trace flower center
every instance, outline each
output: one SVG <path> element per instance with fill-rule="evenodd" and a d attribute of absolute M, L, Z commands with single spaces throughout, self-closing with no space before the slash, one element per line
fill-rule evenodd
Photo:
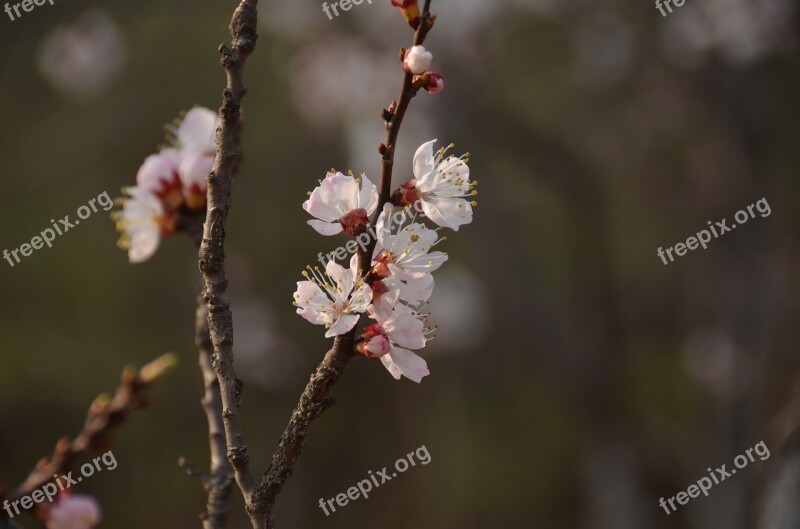
<path fill-rule="evenodd" d="M 366 231 L 366 226 L 368 222 L 367 210 L 360 208 L 349 211 L 339 219 L 344 232 L 352 236 L 356 236 Z"/>

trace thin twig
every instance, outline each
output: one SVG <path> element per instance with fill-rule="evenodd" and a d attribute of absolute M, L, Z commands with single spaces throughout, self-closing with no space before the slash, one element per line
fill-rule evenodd
<path fill-rule="evenodd" d="M 243 80 L 243 68 L 246 60 L 255 47 L 257 36 L 257 0 L 242 0 L 234 12 L 230 25 L 232 40 L 231 46 L 220 45 L 221 63 L 227 75 L 227 85 L 223 93 L 223 103 L 219 110 L 220 122 L 216 138 L 217 149 L 213 168 L 208 178 L 207 215 L 198 260 L 205 287 L 203 295 L 208 311 L 208 325 L 214 352 L 212 364 L 219 382 L 228 459 L 233 469 L 236 481 L 244 496 L 246 508 L 252 519 L 251 497 L 255 486 L 255 481 L 249 467 L 249 456 L 242 432 L 239 409 L 242 386 L 233 369 L 233 326 L 229 300 L 226 294 L 228 281 L 226 277 L 224 245 L 226 220 L 229 212 L 232 180 L 240 155 L 240 106 L 246 90 Z"/>
<path fill-rule="evenodd" d="M 175 365 L 176 359 L 175 354 L 167 354 L 155 360 L 138 371 L 131 367 L 124 369 L 121 376 L 121 382 L 113 398 L 103 395 L 96 398 L 89 408 L 84 426 L 79 435 L 72 441 L 65 437 L 58 441 L 52 456 L 43 458 L 37 463 L 36 467 L 29 475 L 6 499 L 11 503 L 31 493 L 53 479 L 53 475 L 66 473 L 83 455 L 93 451 L 100 452 L 108 450 L 110 443 L 110 432 L 124 422 L 130 412 L 141 409 L 147 405 L 146 391 L 154 381 Z M 0 518 L 5 515 L 0 512 Z"/>
<path fill-rule="evenodd" d="M 201 515 L 204 529 L 223 529 L 230 510 L 229 502 L 233 479 L 227 458 L 226 441 L 224 429 L 223 410 L 219 381 L 212 365 L 213 349 L 208 326 L 208 313 L 202 295 L 198 300 L 198 306 L 196 312 L 196 327 L 195 342 L 198 352 L 198 361 L 203 378 L 204 392 L 201 402 L 208 422 L 210 454 L 210 472 L 208 476 L 204 475 L 189 462 L 184 460 L 182 464 L 189 474 L 199 478 L 207 493 L 206 512 Z"/>

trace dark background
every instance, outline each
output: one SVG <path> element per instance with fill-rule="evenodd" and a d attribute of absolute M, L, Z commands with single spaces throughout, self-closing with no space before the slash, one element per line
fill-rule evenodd
<path fill-rule="evenodd" d="M 690 0 L 665 19 L 650 2 L 547 0 L 432 0 L 439 21 L 426 42 L 447 82 L 444 93 L 416 97 L 401 132 L 395 186 L 410 178 L 412 152 L 433 137 L 472 153 L 472 176 L 480 181 L 475 222 L 448 238 L 449 261 L 438 274 L 431 310 L 442 331 L 423 353 L 433 373 L 420 384 L 394 381 L 379 363 L 356 358 L 337 387 L 338 404 L 313 426 L 303 455 L 278 504 L 278 527 L 497 528 L 799 528 L 800 467 L 798 370 L 800 249 L 798 195 L 798 30 L 796 4 L 783 0 Z M 164 241 L 153 260 L 129 266 L 107 214 L 102 211 L 13 268 L 0 260 L 0 483 L 14 487 L 61 436 L 77 434 L 92 398 L 115 388 L 121 368 L 175 350 L 182 364 L 152 392 L 152 409 L 135 415 L 116 433 L 117 468 L 85 480 L 80 489 L 97 497 L 106 513 L 101 528 L 196 527 L 204 493 L 175 463 L 181 454 L 205 467 L 208 449 L 193 335 L 194 303 L 200 288 L 194 247 L 183 235 Z M 308 376 L 329 346 L 321 331 L 296 316 L 290 300 L 301 269 L 343 242 L 315 235 L 299 205 L 329 167 L 365 172 L 376 182 L 380 163 L 374 147 L 384 138 L 378 110 L 398 95 L 401 74 L 395 53 L 411 41 L 411 32 L 387 0 L 365 3 L 329 22 L 317 0 L 261 0 L 261 39 L 246 68 L 244 159 L 234 190 L 227 245 L 237 371 L 245 382 L 243 426 L 257 472 L 264 469 Z M 15 248 L 99 194 L 133 184 L 139 164 L 163 142 L 163 125 L 196 104 L 217 108 L 225 81 L 215 48 L 226 41 L 234 1 L 55 1 L 12 22 L 0 12 L 0 248 Z M 326 518 L 318 505 L 423 444 L 433 458 Z M 668 517 L 657 499 L 671 497 L 763 439 L 772 457 L 754 463 Z M 665 267 L 655 249 L 671 246 L 764 197 L 773 210 Z M 248 526 L 239 513 L 228 527 Z M 40 522 L 18 518 L 28 528 Z"/>

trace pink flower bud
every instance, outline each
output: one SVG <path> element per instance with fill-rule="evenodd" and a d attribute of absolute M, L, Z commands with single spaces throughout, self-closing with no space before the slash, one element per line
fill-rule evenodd
<path fill-rule="evenodd" d="M 362 340 L 356 345 L 356 350 L 360 353 L 369 358 L 379 358 L 389 353 L 391 347 L 389 340 L 381 326 L 376 323 L 365 328 L 362 336 Z"/>
<path fill-rule="evenodd" d="M 428 93 L 435 94 L 441 92 L 444 88 L 444 80 L 442 75 L 436 72 L 427 72 L 423 74 L 425 83 L 423 87 Z"/>
<path fill-rule="evenodd" d="M 62 496 L 48 509 L 46 517 L 46 525 L 48 529 L 92 529 L 99 523 L 101 516 L 101 511 L 98 502 L 93 498 L 89 496 L 78 494 L 74 494 L 66 496 Z"/>
<path fill-rule="evenodd" d="M 430 66 L 433 58 L 432 54 L 426 50 L 424 46 L 416 45 L 405 51 L 403 65 L 403 69 L 407 72 L 415 74 L 421 74 L 427 70 Z"/>

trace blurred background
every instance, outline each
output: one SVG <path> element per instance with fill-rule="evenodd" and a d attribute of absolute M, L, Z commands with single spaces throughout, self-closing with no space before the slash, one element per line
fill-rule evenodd
<path fill-rule="evenodd" d="M 800 378 L 796 343 L 800 342 L 799 73 L 797 4 L 788 0 L 691 0 L 664 18 L 651 2 L 563 0 L 432 0 L 439 19 L 426 44 L 447 84 L 444 93 L 416 97 L 400 134 L 394 185 L 411 177 L 411 157 L 418 144 L 433 138 L 472 153 L 471 172 L 480 182 L 475 222 L 448 238 L 449 263 L 439 271 L 431 308 L 440 335 L 423 352 L 433 373 L 420 384 L 394 381 L 378 362 L 356 358 L 335 391 L 339 403 L 314 424 L 302 457 L 277 506 L 277 528 L 361 527 L 462 529 L 547 527 L 576 528 L 792 529 L 800 527 Z M 164 240 L 153 260 L 130 266 L 107 214 L 102 211 L 12 268 L 0 260 L 0 483 L 13 488 L 61 436 L 78 434 L 91 399 L 116 387 L 121 368 L 175 350 L 182 365 L 151 392 L 152 406 L 118 429 L 113 450 L 119 467 L 84 480 L 80 490 L 98 497 L 106 514 L 100 528 L 198 527 L 205 494 L 175 463 L 181 455 L 206 468 L 209 447 L 193 338 L 194 301 L 200 289 L 195 250 L 185 235 Z M 388 0 L 363 3 L 329 21 L 317 0 L 261 0 L 259 45 L 246 67 L 244 162 L 235 184 L 227 247 L 237 370 L 244 382 L 244 428 L 256 471 L 263 471 L 307 378 L 330 345 L 321 331 L 296 316 L 290 300 L 302 267 L 343 243 L 314 234 L 300 205 L 328 168 L 363 172 L 377 182 L 383 127 L 378 111 L 399 94 L 401 72 L 395 54 L 413 35 Z M 13 249 L 99 194 L 134 184 L 137 168 L 163 141 L 163 125 L 196 104 L 217 108 L 225 81 L 215 48 L 229 39 L 227 27 L 235 1 L 74 1 L 43 5 L 13 22 L 0 12 L 0 147 L 2 248 Z M 655 253 L 763 198 L 773 211 L 665 266 Z M 432 458 L 326 518 L 318 498 L 330 498 L 423 444 Z M 669 516 L 658 504 L 763 440 L 772 452 Z M 228 527 L 246 527 L 238 489 L 233 493 L 237 513 Z M 24 527 L 42 527 L 34 518 L 19 517 Z"/>

